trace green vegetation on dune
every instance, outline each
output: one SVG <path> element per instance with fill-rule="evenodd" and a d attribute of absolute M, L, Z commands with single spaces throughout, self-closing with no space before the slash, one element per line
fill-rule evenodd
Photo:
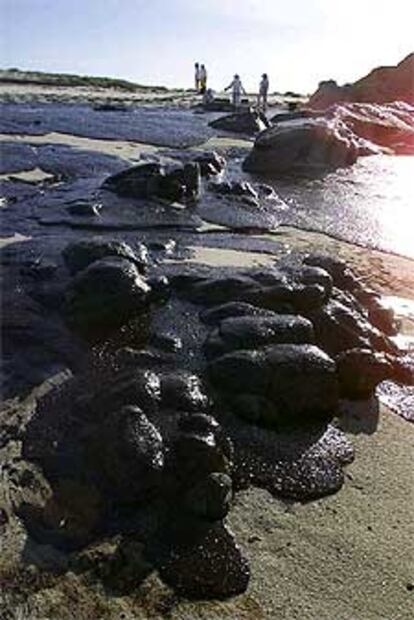
<path fill-rule="evenodd" d="M 85 86 L 103 88 L 114 88 L 125 91 L 132 92 L 140 91 L 163 92 L 167 92 L 168 88 L 161 86 L 146 86 L 120 79 L 104 77 L 84 76 L 73 74 L 50 73 L 38 71 L 26 71 L 15 68 L 0 70 L 0 82 L 9 82 L 25 84 L 35 84 L 67 87 L 70 86 Z"/>

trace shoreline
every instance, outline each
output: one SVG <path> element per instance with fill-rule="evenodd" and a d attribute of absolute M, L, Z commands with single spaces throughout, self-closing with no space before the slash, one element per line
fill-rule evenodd
<path fill-rule="evenodd" d="M 8 142 L 23 143 L 33 145 L 42 145 L 53 144 L 94 151 L 103 154 L 119 157 L 127 163 L 133 164 L 142 161 L 141 157 L 148 158 L 160 156 L 167 160 L 171 147 L 132 140 L 119 140 L 107 138 L 90 138 L 62 132 L 52 132 L 41 135 L 0 133 L 0 144 Z M 371 252 L 374 257 L 378 256 L 380 262 L 385 255 L 391 257 L 393 263 L 401 259 L 404 273 L 408 273 L 409 269 L 406 261 L 412 262 L 412 269 L 414 274 L 414 258 L 391 250 L 386 250 L 376 246 L 369 246 L 337 236 L 327 231 L 323 231 L 310 227 L 302 227 L 291 224 L 280 224 L 271 235 L 276 239 L 278 235 L 286 233 L 290 235 L 292 231 L 297 231 L 298 237 L 308 236 L 310 238 L 315 238 L 319 235 L 326 239 L 326 245 L 340 251 L 353 265 L 358 271 L 358 261 L 353 258 L 352 248 L 359 257 L 361 252 Z M 190 148 L 195 151 L 202 150 L 217 149 L 225 154 L 227 149 L 240 148 L 250 148 L 252 143 L 250 138 L 232 136 L 214 136 L 208 139 L 203 143 Z M 2 173 L 1 178 L 12 177 L 18 178 L 20 172 L 14 173 Z M 413 274 L 411 291 L 403 296 L 410 297 L 414 296 L 414 276 Z M 333 247 L 339 244 L 343 245 L 343 248 Z M 394 286 L 392 292 L 397 290 Z M 350 251 L 345 250 L 348 246 Z"/>
<path fill-rule="evenodd" d="M 368 403 L 345 404 L 339 424 L 355 446 L 355 461 L 345 467 L 345 485 L 333 495 L 304 503 L 282 501 L 253 486 L 237 494 L 227 521 L 251 564 L 251 581 L 246 593 L 226 601 L 189 601 L 174 594 L 154 572 L 137 584 L 132 593 L 108 590 L 93 570 L 73 568 L 77 563 L 62 552 L 29 536 L 13 510 L 22 498 L 32 500 L 30 487 L 19 481 L 32 472 L 33 465 L 23 460 L 20 451 L 24 422 L 33 398 L 43 391 L 38 386 L 27 396 L 10 400 L 0 412 L 0 431 L 5 429 L 5 442 L 0 444 L 0 455 L 5 465 L 0 484 L 0 499 L 9 517 L 3 525 L 4 514 L 0 509 L 0 533 L 3 537 L 0 558 L 0 583 L 10 590 L 0 599 L 0 615 L 17 620 L 60 619 L 140 620 L 168 618 L 178 620 L 410 620 L 414 585 L 412 518 L 414 510 L 414 474 L 412 466 L 414 443 L 414 426 L 374 400 Z M 363 247 L 320 232 L 281 225 L 271 233 L 246 234 L 226 226 L 223 231 L 247 240 L 268 242 L 275 250 L 250 251 L 266 258 L 270 254 L 276 261 L 294 252 L 323 251 L 345 260 L 360 278 L 380 293 L 414 299 L 414 259 Z M 51 143 L 50 136 L 64 140 L 55 144 L 94 146 L 95 151 L 119 156 L 130 162 L 139 154 L 167 153 L 167 147 L 154 147 L 145 143 L 82 138 L 65 134 L 48 134 L 44 136 L 30 136 L 27 142 L 38 144 Z M 241 253 L 247 260 L 250 250 L 249 243 L 237 249 L 204 244 L 208 236 L 201 227 L 193 233 L 199 244 L 186 246 L 198 260 L 217 260 L 220 267 L 224 254 L 234 262 Z M 108 561 L 119 542 L 117 537 L 109 537 L 85 548 L 83 558 L 86 567 Z M 214 145 L 221 140 L 223 149 L 244 145 L 229 138 L 211 138 Z M 1 134 L 0 141 L 21 141 L 20 136 Z M 45 383 L 51 385 L 59 381 L 50 377 Z"/>

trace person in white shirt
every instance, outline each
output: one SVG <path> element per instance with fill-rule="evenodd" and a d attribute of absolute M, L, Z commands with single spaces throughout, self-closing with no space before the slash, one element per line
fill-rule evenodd
<path fill-rule="evenodd" d="M 198 94 L 200 91 L 200 80 L 201 76 L 200 67 L 198 62 L 196 62 L 195 65 L 195 88 Z"/>
<path fill-rule="evenodd" d="M 258 108 L 265 112 L 266 112 L 267 108 L 267 98 L 269 86 L 269 81 L 268 77 L 266 73 L 263 73 L 261 79 L 259 86 L 259 92 L 257 102 Z"/>
<path fill-rule="evenodd" d="M 241 94 L 247 94 L 243 86 L 239 75 L 235 74 L 233 79 L 229 86 L 223 90 L 227 91 L 231 89 L 232 93 L 232 102 L 233 106 L 237 109 L 240 105 L 241 101 Z"/>
<path fill-rule="evenodd" d="M 207 72 L 206 68 L 204 64 L 201 64 L 200 71 L 200 93 L 203 94 L 205 93 L 207 86 Z"/>

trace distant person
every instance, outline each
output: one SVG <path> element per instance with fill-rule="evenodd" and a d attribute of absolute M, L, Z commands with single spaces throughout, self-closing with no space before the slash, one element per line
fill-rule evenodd
<path fill-rule="evenodd" d="M 195 88 L 197 93 L 201 92 L 200 91 L 200 90 L 201 70 L 198 62 L 196 62 L 195 65 Z"/>
<path fill-rule="evenodd" d="M 267 108 L 267 99 L 269 87 L 269 81 L 268 77 L 266 73 L 263 73 L 261 79 L 259 86 L 259 90 L 257 104 L 260 111 L 266 112 Z"/>
<path fill-rule="evenodd" d="M 224 89 L 225 92 L 231 89 L 232 93 L 232 103 L 235 108 L 238 109 L 241 103 L 241 95 L 242 93 L 246 95 L 246 92 L 243 86 L 239 75 L 235 74 L 233 79 L 230 85 Z"/>
<path fill-rule="evenodd" d="M 206 68 L 204 64 L 201 64 L 200 69 L 200 93 L 203 94 L 206 92 L 207 86 L 207 72 Z"/>

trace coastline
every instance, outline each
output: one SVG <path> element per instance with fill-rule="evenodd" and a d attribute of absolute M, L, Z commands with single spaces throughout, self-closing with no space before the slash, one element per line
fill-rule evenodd
<path fill-rule="evenodd" d="M 262 618 L 292 620 L 410 620 L 414 583 L 412 515 L 414 507 L 412 456 L 414 445 L 414 427 L 381 405 L 378 413 L 374 404 L 371 415 L 353 410 L 342 424 L 355 447 L 356 460 L 347 467 L 345 486 L 333 496 L 303 504 L 287 504 L 271 497 L 267 492 L 253 488 L 238 494 L 227 521 L 251 561 L 252 576 L 249 588 L 245 594 L 225 602 L 190 602 L 177 598 L 154 574 L 143 581 L 133 595 L 109 594 L 89 573 L 82 574 L 60 564 L 64 560 L 49 546 L 30 542 L 22 569 L 20 557 L 28 537 L 14 513 L 2 532 L 5 546 L 0 553 L 0 578 L 7 587 L 12 574 L 16 578 L 4 606 L 6 617 L 40 619 L 99 618 L 111 619 L 169 618 L 177 620 L 258 620 Z M 281 255 L 294 251 L 326 251 L 345 260 L 363 281 L 383 295 L 395 295 L 414 300 L 414 260 L 362 247 L 320 233 L 282 226 L 273 233 L 251 236 L 279 243 Z M 132 160 L 142 153 L 161 153 L 163 148 L 133 142 L 102 140 L 48 134 L 40 137 L 1 136 L 0 140 L 45 143 L 53 142 L 86 148 Z M 11 439 L 2 449 L 6 464 L 13 472 L 13 461 L 19 462 L 19 440 Z M 7 472 L 0 487 L 6 506 L 13 510 Z M 242 145 L 230 139 L 222 139 L 223 149 Z M 8 410 L 2 414 L 2 421 L 10 423 Z M 105 558 L 105 542 L 98 551 Z M 220 248 L 216 247 L 217 260 L 220 265 Z M 43 561 L 47 569 L 35 568 Z M 117 541 L 105 541 L 109 547 Z M 17 416 L 22 405 L 17 402 Z"/>

